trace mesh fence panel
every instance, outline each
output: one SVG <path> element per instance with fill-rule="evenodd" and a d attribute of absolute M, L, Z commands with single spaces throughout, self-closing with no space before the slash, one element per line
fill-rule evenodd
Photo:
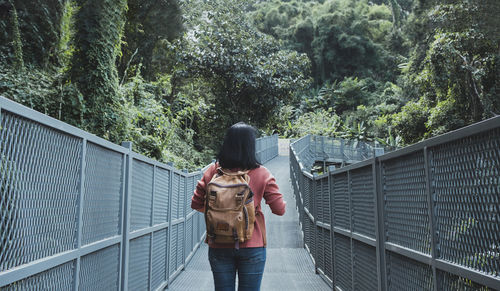
<path fill-rule="evenodd" d="M 82 149 L 82 141 L 78 139 L 8 112 L 2 112 L 1 116 L 0 139 L 0 189 L 2 194 L 0 200 L 0 272 L 39 259 L 69 250 L 74 248 L 76 240 L 77 217 Z"/>
<path fill-rule="evenodd" d="M 309 184 L 308 201 L 308 210 L 315 219 L 316 212 L 315 205 L 316 207 L 315 199 L 316 199 L 315 195 L 316 197 L 315 181 L 311 178 L 307 180 Z"/>
<path fill-rule="evenodd" d="M 63 291 L 72 290 L 74 283 L 74 268 L 76 262 L 72 261 L 59 266 L 58 266 L 32 276 L 26 278 L 8 285 L 1 288 L 2 291 L 36 290 L 46 290 Z"/>
<path fill-rule="evenodd" d="M 331 223 L 330 218 L 330 196 L 329 181 L 328 177 L 329 176 L 325 177 L 320 180 L 321 182 L 319 187 L 317 188 L 321 196 L 317 198 L 318 204 L 318 208 L 317 212 L 318 220 L 324 223 L 329 224 Z"/>
<path fill-rule="evenodd" d="M 200 213 L 197 213 L 197 215 L 199 219 L 199 227 L 198 238 L 200 238 L 201 239 L 206 230 L 206 226 L 205 222 L 204 215 Z"/>
<path fill-rule="evenodd" d="M 365 244 L 356 240 L 353 240 L 353 259 L 354 281 L 354 290 L 366 291 L 377 290 L 378 286 L 377 273 L 377 269 L 376 248 Z"/>
<path fill-rule="evenodd" d="M 193 247 L 196 246 L 196 245 L 200 240 L 198 236 L 200 225 L 199 226 L 200 221 L 198 217 L 198 212 L 195 212 L 192 219 L 193 221 L 192 235 L 193 241 Z"/>
<path fill-rule="evenodd" d="M 152 268 L 152 289 L 157 289 L 166 279 L 166 268 L 167 246 L 168 248 L 167 241 L 167 230 L 165 229 L 155 232 L 153 235 Z"/>
<path fill-rule="evenodd" d="M 341 148 L 344 142 L 339 139 L 330 139 L 332 138 L 328 139 L 324 142 L 324 152 L 327 153 L 328 156 L 333 157 L 342 157 L 342 152 Z"/>
<path fill-rule="evenodd" d="M 436 209 L 436 225 L 438 234 L 439 250 L 439 257 L 452 262 L 481 271 L 494 276 L 500 276 L 500 186 L 500 133 L 500 128 L 486 133 L 472 136 L 453 142 L 444 144 L 431 149 L 431 158 L 433 185 Z"/>
<path fill-rule="evenodd" d="M 87 290 L 91 291 L 98 290 L 116 290 L 118 289 L 120 253 L 119 255 L 120 248 L 119 245 L 114 245 L 87 255 L 81 258 L 79 290 Z"/>
<path fill-rule="evenodd" d="M 299 220 L 302 221 L 303 221 L 304 211 L 303 199 L 302 197 L 305 190 L 305 186 L 304 183 L 305 177 L 303 173 L 301 172 L 299 172 L 298 177 L 298 190 L 296 198 L 299 212 Z"/>
<path fill-rule="evenodd" d="M 180 214 L 179 205 L 181 204 L 180 200 L 181 194 L 179 190 L 180 176 L 179 174 L 174 172 L 173 174 L 172 189 L 171 188 L 172 194 L 172 205 L 171 209 L 172 213 L 171 216 L 172 220 L 174 220 L 180 218 Z"/>
<path fill-rule="evenodd" d="M 177 259 L 176 266 L 178 267 L 182 266 L 184 259 L 184 237 L 185 225 L 181 223 L 177 225 Z"/>
<path fill-rule="evenodd" d="M 364 168 L 353 170 L 351 175 L 352 209 L 352 221 L 353 231 L 370 237 L 375 238 L 375 202 L 372 169 L 371 165 Z"/>
<path fill-rule="evenodd" d="M 457 290 L 464 291 L 487 291 L 494 290 L 465 278 L 461 277 L 442 271 L 438 270 L 437 274 L 438 280 L 438 291 L 453 291 Z"/>
<path fill-rule="evenodd" d="M 322 180 L 320 179 L 314 179 L 313 181 L 316 191 L 311 195 L 313 198 L 313 205 L 315 205 L 315 207 L 313 207 L 313 213 L 312 213 L 315 219 L 323 222 L 324 221 L 324 217 L 323 213 L 324 211 L 323 198 Z"/>
<path fill-rule="evenodd" d="M 177 232 L 178 225 L 173 225 L 170 233 L 170 237 L 169 241 L 170 245 L 169 252 L 170 250 L 169 261 L 169 275 L 172 275 L 177 269 L 177 255 L 178 251 L 177 250 L 179 247 L 177 241 L 178 243 L 178 230 Z"/>
<path fill-rule="evenodd" d="M 348 188 L 348 178 L 347 173 L 341 173 L 333 176 L 333 188 L 334 210 L 333 208 L 334 216 L 334 220 L 335 226 L 341 227 L 345 229 L 350 229 L 350 206 Z"/>
<path fill-rule="evenodd" d="M 388 251 L 386 255 L 387 273 L 387 284 L 388 290 L 413 290 L 417 291 L 428 290 L 432 290 L 432 270 L 431 266 L 421 263 L 400 255 Z"/>
<path fill-rule="evenodd" d="M 168 207 L 169 199 L 169 195 L 171 195 L 169 190 L 170 186 L 171 171 L 161 168 L 157 168 L 155 174 L 155 183 L 154 212 L 154 224 L 158 224 L 166 222 L 169 220 L 169 211 Z"/>
<path fill-rule="evenodd" d="M 333 280 L 333 269 L 332 260 L 333 252 L 331 236 L 331 231 L 326 229 L 324 229 L 323 234 L 323 240 L 325 256 L 325 261 L 324 263 L 325 265 L 323 270 L 326 276 L 332 280 Z"/>
<path fill-rule="evenodd" d="M 193 248 L 193 239 L 192 235 L 193 223 L 193 216 L 192 216 L 186 221 L 185 225 L 186 229 L 186 234 L 185 249 L 186 247 L 185 257 L 186 257 L 192 252 Z"/>
<path fill-rule="evenodd" d="M 187 179 L 186 192 L 185 199 L 185 203 L 187 211 L 186 215 L 187 214 L 191 211 L 191 198 L 195 189 L 195 185 L 196 179 L 195 181 L 195 176 L 191 176 L 186 178 Z"/>
<path fill-rule="evenodd" d="M 383 162 L 382 165 L 386 220 L 385 227 L 387 234 L 387 241 L 425 253 L 430 254 L 430 231 L 428 207 L 423 152 L 419 152 Z"/>
<path fill-rule="evenodd" d="M 304 241 L 308 248 L 311 253 L 313 251 L 312 246 L 313 225 L 309 217 L 306 215 L 305 217 L 304 215 L 304 220 L 302 221 L 303 225 L 304 237 Z"/>
<path fill-rule="evenodd" d="M 310 177 L 304 176 L 304 186 L 302 190 L 301 188 L 301 193 L 303 196 L 303 207 L 307 208 L 310 212 L 309 196 L 312 191 L 312 185 Z"/>
<path fill-rule="evenodd" d="M 153 166 L 149 164 L 134 159 L 132 169 L 132 181 L 131 204 L 131 212 L 130 225 L 132 231 L 145 228 L 151 225 L 153 182 Z"/>
<path fill-rule="evenodd" d="M 150 260 L 151 235 L 150 234 L 140 237 L 136 238 L 130 241 L 129 273 L 128 278 L 128 290 L 146 290 L 150 287 L 149 284 Z"/>
<path fill-rule="evenodd" d="M 323 233 L 326 231 L 322 228 L 317 226 L 315 228 L 316 234 L 315 238 L 316 242 L 315 261 L 318 268 L 324 271 L 325 269 L 325 252 L 324 237 Z"/>
<path fill-rule="evenodd" d="M 84 190 L 82 222 L 82 243 L 83 245 L 114 236 L 119 234 L 120 227 L 121 199 L 123 188 L 123 175 L 124 159 L 123 154 L 111 151 L 92 143 L 87 143 Z"/>
<path fill-rule="evenodd" d="M 343 290 L 352 290 L 352 271 L 351 248 L 351 243 L 350 238 L 336 233 L 334 239 L 335 243 L 334 250 L 335 259 L 335 264 L 334 275 L 336 286 L 340 287 Z"/>

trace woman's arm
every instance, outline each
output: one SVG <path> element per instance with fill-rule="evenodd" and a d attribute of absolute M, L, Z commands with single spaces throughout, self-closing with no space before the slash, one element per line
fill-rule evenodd
<path fill-rule="evenodd" d="M 281 216 L 285 214 L 286 203 L 283 199 L 283 195 L 279 192 L 279 188 L 274 177 L 269 173 L 269 177 L 268 177 L 264 191 L 264 198 L 267 204 L 270 206 L 272 213 Z"/>
<path fill-rule="evenodd" d="M 203 212 L 205 211 L 205 195 L 206 191 L 205 190 L 207 185 L 210 181 L 215 173 L 216 169 L 214 164 L 212 164 L 205 172 L 202 177 L 198 182 L 193 194 L 191 204 L 191 208 L 198 211 Z"/>

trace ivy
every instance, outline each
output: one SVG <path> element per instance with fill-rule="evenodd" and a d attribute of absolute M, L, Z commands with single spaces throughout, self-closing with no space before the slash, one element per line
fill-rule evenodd
<path fill-rule="evenodd" d="M 124 16 L 126 5 L 126 0 L 92 0 L 88 1 L 81 0 L 77 1 L 79 9 L 76 14 L 74 43 L 75 48 L 69 73 L 69 82 L 75 84 L 77 91 L 83 96 L 84 104 L 82 115 L 84 122 L 83 127 L 98 135 L 105 137 L 110 136 L 110 131 L 116 123 L 117 100 L 119 80 L 115 63 L 120 50 L 120 41 L 125 20 Z"/>

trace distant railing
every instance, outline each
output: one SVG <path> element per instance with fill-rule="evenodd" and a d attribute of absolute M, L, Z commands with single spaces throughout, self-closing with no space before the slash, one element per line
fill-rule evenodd
<path fill-rule="evenodd" d="M 311 175 L 307 169 L 308 153 L 315 151 L 311 149 L 311 138 L 307 136 L 290 145 L 290 171 L 306 248 L 315 262 L 316 269 L 329 284 L 341 290 L 500 290 L 500 116 L 486 121 L 380 156 L 337 169 L 331 168 L 329 173 L 321 175 Z"/>
<path fill-rule="evenodd" d="M 340 165 L 347 165 L 371 158 L 375 154 L 378 156 L 384 154 L 384 148 L 376 148 L 366 142 L 358 141 L 352 141 L 339 138 L 328 137 L 313 135 L 307 135 L 294 142 L 293 146 L 300 159 L 301 163 L 305 170 L 310 171 L 316 161 L 323 161 L 333 163 Z"/>
<path fill-rule="evenodd" d="M 278 135 L 276 134 L 271 136 L 266 136 L 256 139 L 256 156 L 258 161 L 263 164 L 277 156 L 278 156 Z"/>

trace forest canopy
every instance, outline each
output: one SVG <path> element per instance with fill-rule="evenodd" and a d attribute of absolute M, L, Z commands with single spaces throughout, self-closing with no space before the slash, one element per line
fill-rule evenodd
<path fill-rule="evenodd" d="M 156 1 L 134 0 L 36 0 L 32 1 L 0 0 L 0 95 L 117 143 L 132 140 L 135 150 L 159 160 L 175 162 L 176 166 L 192 169 L 204 165 L 214 157 L 225 129 L 236 122 L 243 121 L 256 126 L 262 134 L 277 133 L 281 136 L 295 138 L 310 133 L 362 140 L 394 147 L 406 145 L 500 114 L 500 17 L 500 2 L 496 0 L 330 0 L 316 1 L 168 0 Z"/>

